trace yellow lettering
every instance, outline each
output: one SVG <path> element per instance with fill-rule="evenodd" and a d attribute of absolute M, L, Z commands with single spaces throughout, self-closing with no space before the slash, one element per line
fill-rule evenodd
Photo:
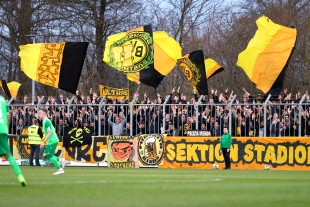
<path fill-rule="evenodd" d="M 308 149 L 307 152 L 308 152 L 307 155 L 307 164 L 310 164 L 310 147 L 306 148 Z"/>
<path fill-rule="evenodd" d="M 276 163 L 275 150 L 274 146 L 271 145 L 267 147 L 265 155 L 264 162 L 270 163 L 269 162 L 271 161 L 272 163 Z"/>
<path fill-rule="evenodd" d="M 167 156 L 168 160 L 173 161 L 175 158 L 175 146 L 172 144 L 168 144 L 166 148 L 167 152 Z"/>
<path fill-rule="evenodd" d="M 256 144 L 254 149 L 257 153 L 256 152 L 257 162 L 262 162 L 262 152 L 266 151 L 265 150 L 265 146 L 260 144 Z"/>
<path fill-rule="evenodd" d="M 293 146 L 290 146 L 289 149 L 289 164 L 293 164 L 294 154 L 294 150 Z"/>
<path fill-rule="evenodd" d="M 201 154 L 201 161 L 206 162 L 206 152 L 209 148 L 209 146 L 204 144 L 199 144 L 198 146 L 198 150 L 200 150 Z"/>
<path fill-rule="evenodd" d="M 177 143 L 176 150 L 176 159 L 177 161 L 181 161 L 181 162 L 186 160 L 186 153 L 185 148 L 186 150 L 186 144 L 184 143 L 179 143 L 178 145 Z"/>
<path fill-rule="evenodd" d="M 209 146 L 209 162 L 214 162 L 214 145 L 213 144 Z"/>
<path fill-rule="evenodd" d="M 282 145 L 278 145 L 277 158 L 277 163 L 280 164 L 284 164 L 287 160 L 287 149 L 286 147 Z"/>
<path fill-rule="evenodd" d="M 197 144 L 188 144 L 187 147 L 187 161 L 190 162 L 192 161 L 197 162 L 199 161 L 196 151 L 197 149 Z"/>
<path fill-rule="evenodd" d="M 224 159 L 224 158 L 221 154 L 221 157 L 219 153 L 220 148 L 220 144 L 217 144 L 215 147 L 215 156 L 216 160 L 221 161 L 225 160 Z"/>
<path fill-rule="evenodd" d="M 301 164 L 305 163 L 307 155 L 306 152 L 306 148 L 304 146 L 300 145 L 296 147 L 295 152 L 295 159 L 297 163 Z"/>
<path fill-rule="evenodd" d="M 238 144 L 233 144 L 231 150 L 231 159 L 233 162 L 237 162 L 238 160 Z"/>
<path fill-rule="evenodd" d="M 251 162 L 252 161 L 254 157 L 253 148 L 254 148 L 252 144 L 247 144 L 244 149 L 245 154 L 244 156 L 244 160 L 248 162 Z"/>

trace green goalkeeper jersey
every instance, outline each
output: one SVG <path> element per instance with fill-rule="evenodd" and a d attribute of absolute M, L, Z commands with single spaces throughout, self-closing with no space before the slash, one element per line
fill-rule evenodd
<path fill-rule="evenodd" d="M 8 134 L 8 121 L 7 116 L 9 112 L 9 109 L 5 99 L 3 96 L 0 96 L 0 134 Z"/>
<path fill-rule="evenodd" d="M 48 140 L 48 144 L 54 144 L 59 142 L 58 136 L 56 134 L 55 129 L 51 121 L 46 117 L 43 121 L 43 125 L 44 133 L 47 137 L 48 132 L 51 131 L 51 135 Z"/>

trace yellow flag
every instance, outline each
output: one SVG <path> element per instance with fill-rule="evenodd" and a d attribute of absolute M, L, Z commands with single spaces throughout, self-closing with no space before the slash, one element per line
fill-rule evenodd
<path fill-rule="evenodd" d="M 43 84 L 62 89 L 71 93 L 75 93 L 78 85 L 81 73 L 86 55 L 88 44 L 87 42 L 60 42 L 58 43 L 44 43 L 21 45 L 20 48 L 19 56 L 21 59 L 21 70 L 31 79 Z"/>
<path fill-rule="evenodd" d="M 256 22 L 258 29 L 245 50 L 239 54 L 238 59 L 237 65 L 243 69 L 252 82 L 256 84 L 256 87 L 266 93 L 272 89 L 275 82 L 280 83 L 281 89 L 283 84 L 284 76 L 281 76 L 282 80 L 277 80 L 280 74 L 287 63 L 295 44 L 297 33 L 296 28 L 290 28 L 282 26 L 273 22 L 266 16 L 261 16 Z"/>
<path fill-rule="evenodd" d="M 19 89 L 21 85 L 20 83 L 13 81 L 9 83 L 7 83 L 7 86 L 11 94 L 12 97 L 13 95 L 14 99 L 16 99 Z"/>
<path fill-rule="evenodd" d="M 153 32 L 148 24 L 147 26 L 141 27 L 125 32 L 109 36 L 105 48 L 103 60 L 112 67 L 126 74 L 127 78 L 131 81 L 133 81 L 139 84 L 141 82 L 147 85 L 152 86 L 155 88 L 159 85 L 162 79 L 175 67 L 177 60 L 182 57 L 181 51 L 182 49 L 178 43 L 165 32 L 162 31 Z M 152 41 L 147 41 L 149 36 L 148 34 L 152 34 Z M 144 45 L 140 42 L 143 41 L 149 43 Z M 141 48 L 137 52 L 137 44 Z M 144 36 L 137 36 L 143 32 Z M 151 56 L 148 58 L 147 53 Z M 153 51 L 153 56 L 150 55 Z"/>
<path fill-rule="evenodd" d="M 206 59 L 205 60 L 206 74 L 207 78 L 209 78 L 214 75 L 224 70 L 220 64 L 214 60 L 210 58 Z"/>

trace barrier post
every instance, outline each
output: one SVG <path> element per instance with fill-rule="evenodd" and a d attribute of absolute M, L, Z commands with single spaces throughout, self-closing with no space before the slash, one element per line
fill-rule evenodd
<path fill-rule="evenodd" d="M 304 101 L 306 97 L 306 95 L 305 93 L 299 103 L 299 119 L 298 132 L 298 136 L 301 137 L 301 129 L 302 131 L 301 126 L 301 114 L 303 107 L 302 109 L 302 104 Z"/>
<path fill-rule="evenodd" d="M 133 99 L 129 106 L 130 106 L 130 136 L 133 136 L 133 106 L 135 101 L 137 100 L 138 96 L 139 95 L 135 95 L 133 98 Z"/>
<path fill-rule="evenodd" d="M 37 107 L 37 114 L 39 112 L 39 108 L 41 104 L 42 100 L 43 102 L 44 96 L 43 96 L 39 98 L 41 99 L 38 100 Z"/>
<path fill-rule="evenodd" d="M 269 99 L 270 101 L 271 95 L 272 94 L 269 94 L 263 105 L 264 109 L 264 137 L 266 137 L 267 133 L 266 135 L 267 131 L 267 116 L 266 118 L 267 114 L 267 106 Z"/>
<path fill-rule="evenodd" d="M 163 126 L 161 132 L 163 134 L 165 134 L 165 124 L 166 120 L 165 122 L 166 111 L 166 107 L 167 103 L 169 100 L 171 96 L 170 93 L 166 98 L 163 104 Z"/>
<path fill-rule="evenodd" d="M 75 97 L 74 95 L 73 95 L 69 102 L 67 106 L 67 112 L 70 117 L 70 106 L 72 103 Z"/>
<path fill-rule="evenodd" d="M 196 120 L 196 129 L 197 131 L 199 126 L 198 125 L 198 120 L 199 122 L 198 118 L 199 119 L 198 115 L 199 111 L 199 105 L 201 102 L 204 96 L 205 95 L 201 95 L 200 98 L 199 98 L 197 103 L 195 104 L 196 108 L 195 111 L 196 109 L 196 118 L 195 116 Z"/>
<path fill-rule="evenodd" d="M 229 104 L 229 133 L 232 134 L 232 107 L 233 103 L 235 100 L 237 96 L 235 95 L 234 95 L 230 103 Z"/>
<path fill-rule="evenodd" d="M 101 112 L 102 104 L 105 99 L 106 96 L 102 97 L 102 98 L 99 103 L 98 110 L 99 110 L 98 113 L 98 134 L 100 137 L 101 133 Z"/>

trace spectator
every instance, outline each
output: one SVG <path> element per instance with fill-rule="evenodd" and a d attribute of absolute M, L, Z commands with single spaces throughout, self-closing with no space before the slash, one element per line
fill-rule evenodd
<path fill-rule="evenodd" d="M 126 124 L 126 119 L 125 115 L 121 112 L 121 115 L 122 119 L 119 118 L 121 117 L 116 117 L 115 119 L 115 123 L 111 121 L 112 117 L 112 112 L 110 109 L 109 114 L 108 122 L 111 127 L 112 125 L 112 135 L 119 136 L 123 133 L 125 122 Z"/>
<path fill-rule="evenodd" d="M 23 134 L 23 132 L 25 128 L 24 122 L 23 119 L 19 119 L 18 124 L 16 128 L 16 134 L 19 135 Z"/>

